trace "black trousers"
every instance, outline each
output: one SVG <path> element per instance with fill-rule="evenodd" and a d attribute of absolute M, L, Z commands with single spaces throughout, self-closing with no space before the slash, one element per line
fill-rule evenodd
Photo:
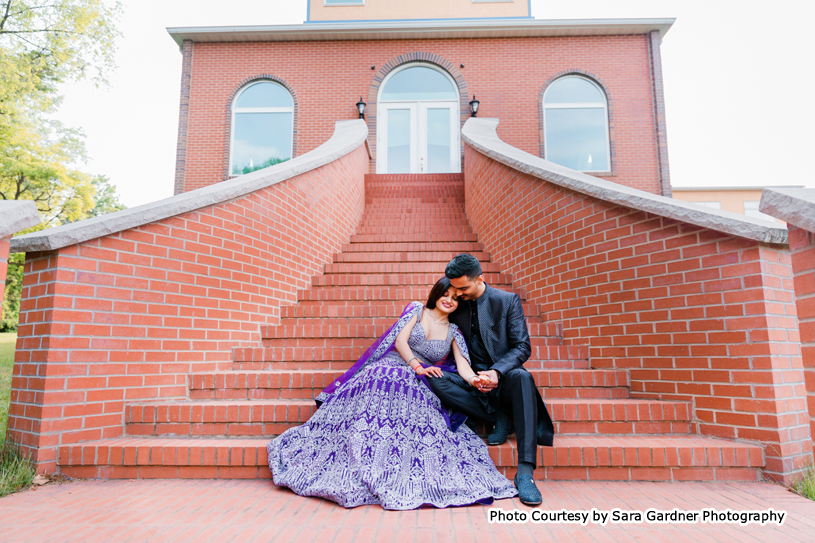
<path fill-rule="evenodd" d="M 530 373 L 523 368 L 517 368 L 510 371 L 499 379 L 498 387 L 488 393 L 483 393 L 471 386 L 459 375 L 445 372 L 443 377 L 426 379 L 445 407 L 487 424 L 494 425 L 496 409 L 500 409 L 514 420 L 516 431 L 518 456 L 519 462 L 528 462 L 537 466 L 538 425 L 541 424 L 542 445 L 552 446 L 554 430 L 551 420 Z"/>

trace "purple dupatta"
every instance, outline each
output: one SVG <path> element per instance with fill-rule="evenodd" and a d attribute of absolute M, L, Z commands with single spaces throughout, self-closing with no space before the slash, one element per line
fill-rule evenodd
<path fill-rule="evenodd" d="M 406 306 L 397 322 L 393 325 L 368 348 L 352 367 L 326 387 L 315 399 L 318 407 L 323 403 L 329 400 L 337 390 L 353 377 L 366 363 L 380 359 L 395 349 L 395 340 L 413 316 L 417 316 L 415 325 L 419 325 L 418 315 L 424 306 L 419 302 L 411 302 Z M 466 420 L 466 416 L 457 412 L 453 412 L 448 416 L 445 410 L 441 410 L 449 428 L 454 431 Z M 434 365 L 443 371 L 457 373 L 454 355 L 451 348 L 450 353 L 440 362 Z M 462 354 L 469 364 L 469 353 L 465 340 L 456 328 L 453 332 L 453 340 L 457 343 Z M 417 376 L 420 381 L 432 391 L 425 376 Z M 426 364 L 420 361 L 424 367 L 430 367 L 430 364 Z"/>

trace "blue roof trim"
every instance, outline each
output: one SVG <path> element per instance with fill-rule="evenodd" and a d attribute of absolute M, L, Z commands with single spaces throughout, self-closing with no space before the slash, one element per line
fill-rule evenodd
<path fill-rule="evenodd" d="M 423 21 L 468 21 L 483 20 L 487 21 L 492 20 L 518 20 L 535 19 L 530 16 L 519 16 L 517 17 L 495 17 L 461 18 L 440 18 L 418 19 L 402 19 L 352 20 L 334 20 L 316 21 L 308 20 L 304 22 L 307 24 L 338 23 L 354 23 L 377 22 L 400 22 Z"/>

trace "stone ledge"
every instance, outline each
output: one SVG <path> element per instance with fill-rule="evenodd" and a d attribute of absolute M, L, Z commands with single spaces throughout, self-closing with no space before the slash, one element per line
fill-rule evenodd
<path fill-rule="evenodd" d="M 815 233 L 815 189 L 795 189 L 765 188 L 762 194 L 759 207 L 760 211 L 773 216 L 795 226 Z"/>
<path fill-rule="evenodd" d="M 773 244 L 788 244 L 788 231 L 771 222 L 713 209 L 656 195 L 584 174 L 556 164 L 516 148 L 502 141 L 497 134 L 498 119 L 469 118 L 462 129 L 462 137 L 465 142 L 481 153 L 509 167 L 559 186 L 605 201 L 664 217 L 669 218 L 740 237 Z"/>
<path fill-rule="evenodd" d="M 319 147 L 305 154 L 280 164 L 151 203 L 93 218 L 13 238 L 11 242 L 11 252 L 50 251 L 137 227 L 181 214 L 232 200 L 292 178 L 332 162 L 350 153 L 362 145 L 367 145 L 368 125 L 362 120 L 337 121 L 332 137 Z"/>
<path fill-rule="evenodd" d="M 41 220 L 36 205 L 33 201 L 23 200 L 15 201 L 0 201 L 0 238 L 5 238 L 15 233 L 40 224 Z"/>

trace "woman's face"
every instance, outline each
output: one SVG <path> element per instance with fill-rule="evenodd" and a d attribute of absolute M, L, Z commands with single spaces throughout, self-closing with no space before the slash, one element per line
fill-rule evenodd
<path fill-rule="evenodd" d="M 443 296 L 438 299 L 436 303 L 436 308 L 443 313 L 448 314 L 452 313 L 458 306 L 458 301 L 456 298 L 456 288 L 450 287 Z"/>

